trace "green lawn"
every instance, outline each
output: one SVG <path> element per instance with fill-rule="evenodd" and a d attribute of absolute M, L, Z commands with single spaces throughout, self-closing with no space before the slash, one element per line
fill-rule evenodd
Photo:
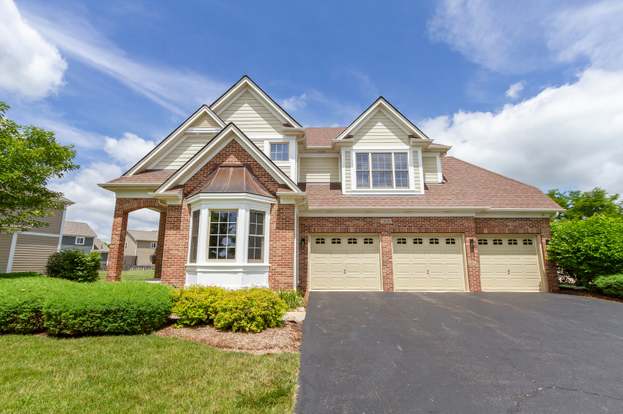
<path fill-rule="evenodd" d="M 153 413 L 207 412 L 230 413 L 284 413 L 292 411 L 298 366 L 298 354 L 283 354 L 259 356 L 221 351 L 204 345 L 172 338 L 149 336 L 96 337 L 73 339 L 55 339 L 43 336 L 24 336 L 8 335 L 0 337 L 0 405 L 2 413 L 113 413 L 120 412 Z"/>
<path fill-rule="evenodd" d="M 148 270 L 127 270 L 122 272 L 122 281 L 142 281 L 148 279 L 154 278 L 154 269 Z M 99 278 L 104 281 L 106 278 L 107 271 L 103 270 L 99 270 Z"/>

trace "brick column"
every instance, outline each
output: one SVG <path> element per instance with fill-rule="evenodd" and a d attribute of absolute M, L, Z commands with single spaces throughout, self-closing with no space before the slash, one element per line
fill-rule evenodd
<path fill-rule="evenodd" d="M 269 247 L 270 253 L 269 260 L 270 264 L 269 277 L 269 288 L 276 290 L 292 289 L 296 288 L 293 283 L 294 265 L 295 206 L 292 204 L 274 204 L 271 209 L 269 241 L 270 245 Z"/>
<path fill-rule="evenodd" d="M 119 281 L 121 278 L 121 273 L 123 269 L 125 239 L 127 231 L 128 213 L 125 209 L 124 201 L 117 198 L 116 202 L 113 221 L 111 239 L 111 243 L 109 247 L 107 281 Z"/>
<path fill-rule="evenodd" d="M 480 269 L 480 265 L 477 238 L 474 234 L 469 234 L 465 233 L 465 249 L 467 261 L 467 268 L 469 288 L 469 292 L 481 292 Z"/>
<path fill-rule="evenodd" d="M 161 278 L 162 263 L 163 249 L 164 239 L 166 228 L 166 211 L 160 212 L 159 222 L 158 237 L 157 244 L 155 252 L 155 258 L 154 263 L 155 267 L 154 272 L 154 278 Z"/>
<path fill-rule="evenodd" d="M 546 275 L 548 287 L 548 292 L 558 292 L 559 288 L 557 270 L 556 264 L 548 259 L 547 250 L 547 243 L 549 239 L 547 236 L 542 235 L 538 237 L 539 241 L 539 244 L 541 248 L 544 268 Z"/>
<path fill-rule="evenodd" d="M 166 215 L 163 245 L 162 249 L 161 280 L 163 282 L 178 287 L 183 287 L 185 282 L 185 267 L 187 259 L 187 252 L 189 232 L 189 214 L 187 205 L 184 203 L 181 205 L 169 205 L 166 210 Z"/>
<path fill-rule="evenodd" d="M 393 279 L 393 257 L 392 253 L 393 245 L 392 234 L 388 231 L 382 231 L 380 235 L 381 259 L 382 263 L 381 266 L 383 291 L 388 292 L 394 292 Z"/>

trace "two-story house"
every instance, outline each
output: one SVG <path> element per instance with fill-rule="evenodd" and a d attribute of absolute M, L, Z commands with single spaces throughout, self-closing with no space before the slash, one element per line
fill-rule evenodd
<path fill-rule="evenodd" d="M 87 222 L 69 221 L 65 221 L 61 246 L 61 250 L 79 250 L 85 253 L 89 253 L 93 250 L 97 235 Z"/>
<path fill-rule="evenodd" d="M 131 267 L 152 267 L 155 263 L 155 254 L 158 238 L 158 231 L 132 230 L 128 230 L 125 243 L 125 248 L 124 253 L 125 257 L 124 262 L 126 268 Z"/>
<path fill-rule="evenodd" d="M 124 175 L 101 186 L 117 194 L 110 250 L 108 279 L 118 280 L 122 268 L 128 213 L 146 207 L 160 212 L 159 247 L 156 251 L 156 272 L 164 283 L 180 286 L 197 284 L 229 287 L 264 286 L 276 289 L 401 291 L 543 291 L 556 289 L 555 271 L 547 260 L 545 247 L 550 235 L 550 218 L 561 209 L 538 189 L 447 155 L 449 146 L 434 142 L 382 96 L 376 100 L 345 128 L 304 128 L 246 75 L 210 105 L 202 105 Z"/>

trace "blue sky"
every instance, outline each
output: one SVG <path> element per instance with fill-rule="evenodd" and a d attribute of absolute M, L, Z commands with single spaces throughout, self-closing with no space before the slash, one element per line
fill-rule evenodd
<path fill-rule="evenodd" d="M 621 2 L 539 1 L 511 2 L 452 0 L 436 2 L 418 1 L 354 2 L 160 1 L 60 1 L 0 0 L 0 99 L 12 105 L 9 117 L 55 130 L 60 142 L 75 144 L 81 170 L 52 185 L 77 202 L 69 211 L 70 218 L 89 221 L 102 237 L 108 238 L 114 197 L 94 185 L 120 174 L 202 103 L 209 103 L 242 75 L 247 73 L 306 126 L 347 125 L 380 94 L 387 98 L 437 142 L 454 145 L 452 154 L 546 189 L 554 187 L 587 189 L 599 184 L 610 191 L 623 191 L 623 143 L 623 48 L 621 44 L 623 9 Z M 154 224 L 153 214 L 135 213 L 131 225 L 146 229 Z"/>

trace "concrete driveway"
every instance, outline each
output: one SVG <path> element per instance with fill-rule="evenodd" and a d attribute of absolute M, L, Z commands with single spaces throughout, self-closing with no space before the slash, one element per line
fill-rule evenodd
<path fill-rule="evenodd" d="M 623 304 L 587 298 L 551 294 L 351 293 L 315 293 L 311 294 L 304 330 L 297 413 L 623 413 Z"/>

